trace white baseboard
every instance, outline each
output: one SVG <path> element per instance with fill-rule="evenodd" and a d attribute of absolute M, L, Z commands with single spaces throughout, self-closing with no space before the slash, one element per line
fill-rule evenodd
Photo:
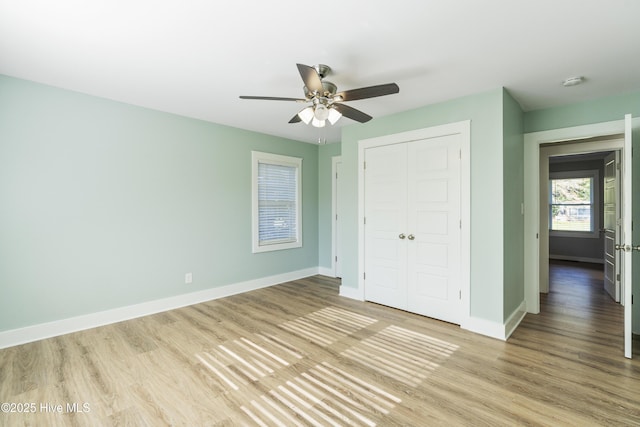
<path fill-rule="evenodd" d="M 340 286 L 340 291 L 339 295 L 347 298 L 354 299 L 360 301 L 364 301 L 364 296 L 361 291 L 360 289 L 351 287 L 344 286 Z"/>
<path fill-rule="evenodd" d="M 504 324 L 483 319 L 471 316 L 462 323 L 461 328 L 476 333 L 504 341 L 506 341 L 520 323 L 526 314 L 526 304 L 524 300 L 516 310 L 512 313 Z"/>
<path fill-rule="evenodd" d="M 505 329 L 503 324 L 475 317 L 470 316 L 459 326 L 463 329 L 486 336 L 504 341 L 505 339 Z"/>
<path fill-rule="evenodd" d="M 504 327 L 505 331 L 504 336 L 505 334 L 505 340 L 507 340 L 515 330 L 524 318 L 527 313 L 526 308 L 526 302 L 522 301 L 518 308 L 515 310 L 507 320 Z"/>
<path fill-rule="evenodd" d="M 137 304 L 45 323 L 0 332 L 0 349 L 74 332 L 144 316 L 233 295 L 315 275 L 320 271 L 318 267 L 305 269 L 271 276 L 204 290 Z"/>
<path fill-rule="evenodd" d="M 559 260 L 570 261 L 590 263 L 600 264 L 604 264 L 604 259 L 594 258 L 582 257 L 562 255 L 556 255 L 550 254 L 548 259 Z"/>
<path fill-rule="evenodd" d="M 332 268 L 322 267 L 318 267 L 318 274 L 330 277 L 335 277 L 335 274 L 333 269 Z"/>

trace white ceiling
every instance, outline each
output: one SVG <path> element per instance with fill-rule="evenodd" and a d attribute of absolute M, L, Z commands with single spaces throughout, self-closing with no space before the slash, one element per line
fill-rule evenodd
<path fill-rule="evenodd" d="M 0 73 L 154 109 L 307 142 L 340 141 L 340 126 L 356 123 L 343 117 L 335 126 L 322 129 L 286 122 L 302 108 L 296 102 L 240 100 L 239 95 L 303 97 L 302 82 L 295 64 L 329 64 L 335 72 L 327 78 L 343 90 L 392 82 L 399 84 L 400 94 L 348 103 L 352 106 L 376 117 L 505 86 L 526 111 L 640 90 L 640 1 L 636 0 L 327 0 L 320 2 L 289 0 L 173 0 L 0 0 Z M 583 85 L 565 88 L 561 81 L 571 76 L 586 76 Z"/>

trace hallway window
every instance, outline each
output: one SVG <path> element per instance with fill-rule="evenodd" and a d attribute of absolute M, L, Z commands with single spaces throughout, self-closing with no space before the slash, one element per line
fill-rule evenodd
<path fill-rule="evenodd" d="M 569 234 L 574 236 L 578 233 L 595 233 L 598 226 L 598 172 L 594 171 L 576 171 L 555 173 L 550 175 L 549 188 L 549 216 L 550 232 L 556 235 Z"/>

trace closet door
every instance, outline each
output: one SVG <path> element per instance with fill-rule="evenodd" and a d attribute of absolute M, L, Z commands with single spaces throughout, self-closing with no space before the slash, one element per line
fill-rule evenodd
<path fill-rule="evenodd" d="M 460 198 L 460 134 L 454 134 L 408 143 L 407 170 L 408 201 L 407 206 L 407 265 L 408 269 L 407 310 L 413 312 L 446 321 L 459 324 L 461 319 L 460 279 L 461 259 Z"/>
<path fill-rule="evenodd" d="M 407 217 L 406 207 L 407 203 L 407 172 L 406 168 L 407 148 L 406 144 L 395 144 L 367 149 L 365 153 L 365 198 L 364 202 L 365 218 L 365 300 L 403 309 L 407 308 L 407 247 L 406 243 Z"/>

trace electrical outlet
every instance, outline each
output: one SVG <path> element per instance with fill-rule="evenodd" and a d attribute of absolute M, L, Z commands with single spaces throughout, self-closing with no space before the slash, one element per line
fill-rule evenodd
<path fill-rule="evenodd" d="M 186 273 L 185 276 L 185 284 L 191 284 L 193 281 L 193 277 L 192 273 Z"/>

